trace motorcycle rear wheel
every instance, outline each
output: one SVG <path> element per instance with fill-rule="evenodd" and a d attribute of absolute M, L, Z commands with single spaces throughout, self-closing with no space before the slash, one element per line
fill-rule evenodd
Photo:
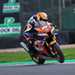
<path fill-rule="evenodd" d="M 31 57 L 34 62 L 39 65 L 41 65 L 45 63 L 45 59 L 44 59 L 40 57 L 37 57 L 33 56 Z"/>

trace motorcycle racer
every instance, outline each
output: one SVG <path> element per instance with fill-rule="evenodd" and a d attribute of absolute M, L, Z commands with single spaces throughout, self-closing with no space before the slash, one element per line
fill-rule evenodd
<path fill-rule="evenodd" d="M 29 47 L 29 52 L 32 56 L 36 51 L 33 45 L 34 43 L 34 39 L 32 38 L 37 38 L 37 34 L 40 33 L 41 36 L 45 35 L 45 33 L 48 35 L 47 42 L 51 44 L 53 44 L 55 41 L 55 37 L 52 35 L 51 35 L 55 28 L 54 27 L 52 24 L 53 23 L 48 22 L 48 17 L 47 13 L 43 12 L 37 12 L 37 13 L 30 17 L 26 25 L 25 26 L 23 34 L 25 36 L 27 43 L 26 42 L 28 49 Z M 52 38 L 52 40 L 51 40 L 48 38 Z"/>

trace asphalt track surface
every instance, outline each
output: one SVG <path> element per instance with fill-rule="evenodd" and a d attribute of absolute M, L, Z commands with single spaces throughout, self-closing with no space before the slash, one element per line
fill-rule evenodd
<path fill-rule="evenodd" d="M 30 63 L 26 62 L 29 64 L 27 64 L 23 62 L 19 63 L 19 62 L 14 63 L 13 61 L 13 63 L 9 64 L 11 63 L 1 64 L 0 65 L 0 75 L 75 75 L 75 62 L 66 62 L 62 64 L 60 64 L 57 62 L 45 63 L 47 64 L 41 65 L 36 65 L 35 63 L 29 62 Z"/>
<path fill-rule="evenodd" d="M 0 63 L 0 75 L 75 75 L 75 60 L 69 60 L 65 61 L 65 63 L 61 64 L 60 64 L 55 61 L 54 62 L 52 61 L 51 63 L 51 60 L 48 64 L 48 61 L 46 64 L 42 65 L 36 65 L 35 63 L 31 62 L 16 62 L 8 63 L 10 62 L 6 63 Z M 15 50 L 13 51 L 13 48 L 12 50 L 7 50 L 9 49 L 5 50 L 0 50 L 0 52 L 8 52 L 15 52 L 20 50 L 21 52 L 21 49 L 14 49 Z M 73 45 L 72 46 L 69 46 L 68 47 L 72 48 L 71 47 L 73 46 L 73 47 L 75 48 L 75 44 L 74 47 Z M 66 47 L 66 46 L 64 47 L 65 49 Z M 24 51 L 23 48 L 22 51 Z"/>

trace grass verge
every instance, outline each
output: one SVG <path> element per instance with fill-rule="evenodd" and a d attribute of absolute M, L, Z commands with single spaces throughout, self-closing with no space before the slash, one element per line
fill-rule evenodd
<path fill-rule="evenodd" d="M 0 62 L 9 62 L 18 61 L 16 62 L 21 61 L 19 62 L 23 61 L 27 61 L 32 59 L 30 57 L 27 53 L 23 52 L 17 52 L 13 53 L 0 53 Z M 75 59 L 75 48 L 66 48 L 68 49 L 63 49 L 63 52 L 65 56 L 65 59 L 71 59 L 69 60 L 74 59 Z"/>

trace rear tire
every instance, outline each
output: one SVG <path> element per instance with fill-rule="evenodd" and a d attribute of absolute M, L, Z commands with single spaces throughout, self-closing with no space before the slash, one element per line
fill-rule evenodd
<path fill-rule="evenodd" d="M 44 59 L 40 57 L 37 57 L 33 56 L 31 57 L 33 61 L 39 65 L 44 64 L 45 63 L 45 59 Z"/>

